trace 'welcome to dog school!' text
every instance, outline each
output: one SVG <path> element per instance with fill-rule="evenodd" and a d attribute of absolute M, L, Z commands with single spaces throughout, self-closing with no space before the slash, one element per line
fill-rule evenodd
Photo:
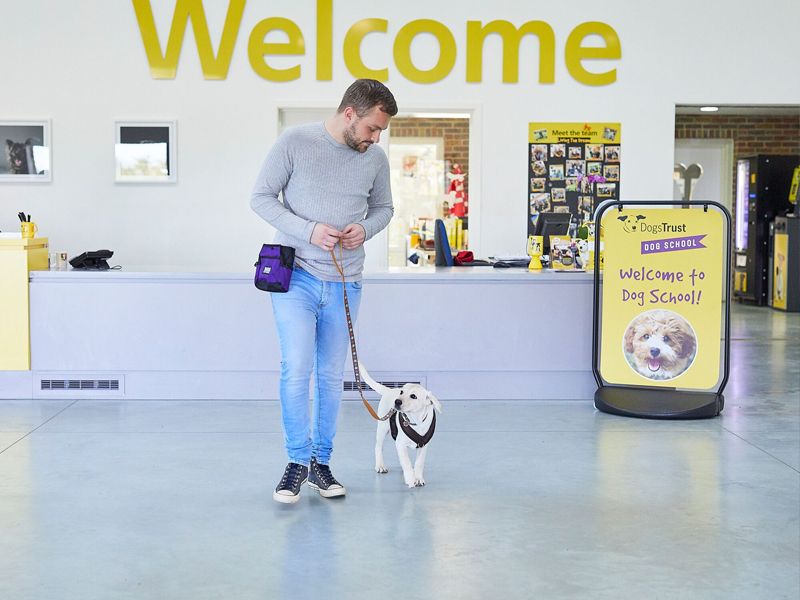
<path fill-rule="evenodd" d="M 704 271 L 693 268 L 688 273 L 681 271 L 664 271 L 641 266 L 624 269 L 619 269 L 619 276 L 621 280 L 630 280 L 635 283 L 640 281 L 649 282 L 660 282 L 662 286 L 651 288 L 647 291 L 632 289 L 630 287 L 622 288 L 621 302 L 632 302 L 640 306 L 647 304 L 700 304 L 703 292 L 701 285 L 707 276 Z"/>

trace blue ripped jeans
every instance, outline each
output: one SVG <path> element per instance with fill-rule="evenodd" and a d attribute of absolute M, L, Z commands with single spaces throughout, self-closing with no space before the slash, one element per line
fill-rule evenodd
<path fill-rule="evenodd" d="M 341 283 L 321 280 L 301 268 L 295 268 L 288 293 L 271 294 L 273 310 L 281 351 L 280 395 L 285 443 L 289 461 L 309 466 L 312 455 L 321 465 L 329 463 L 336 431 L 338 411 L 341 400 L 344 364 L 350 347 Z M 346 284 L 351 317 L 355 323 L 360 303 L 362 283 L 358 281 Z M 313 373 L 314 385 L 312 408 L 309 415 L 309 384 Z"/>

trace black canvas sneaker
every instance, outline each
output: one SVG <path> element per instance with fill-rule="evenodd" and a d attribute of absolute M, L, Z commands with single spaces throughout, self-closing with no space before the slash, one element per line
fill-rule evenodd
<path fill-rule="evenodd" d="M 318 463 L 316 459 L 312 458 L 308 478 L 308 483 L 309 487 L 316 489 L 322 497 L 328 498 L 340 496 L 344 496 L 346 492 L 345 488 L 335 479 L 328 465 Z"/>
<path fill-rule="evenodd" d="M 280 481 L 273 494 L 273 499 L 282 503 L 293 503 L 298 501 L 301 486 L 308 478 L 308 467 L 294 462 L 289 462 Z"/>

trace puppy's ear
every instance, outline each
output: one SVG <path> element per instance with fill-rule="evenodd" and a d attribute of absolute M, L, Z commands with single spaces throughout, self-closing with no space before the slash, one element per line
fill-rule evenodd
<path fill-rule="evenodd" d="M 629 326 L 625 333 L 624 340 L 624 347 L 626 352 L 630 353 L 634 352 L 633 342 L 635 335 L 635 326 Z"/>
<path fill-rule="evenodd" d="M 434 394 L 430 392 L 428 392 L 427 397 L 431 402 L 436 410 L 441 413 L 442 411 L 442 407 L 440 402 Z"/>
<path fill-rule="evenodd" d="M 696 346 L 696 342 L 694 336 L 689 332 L 687 332 L 682 329 L 680 333 L 679 340 L 681 344 L 681 348 L 680 357 L 685 358 L 691 356 L 695 352 Z"/>

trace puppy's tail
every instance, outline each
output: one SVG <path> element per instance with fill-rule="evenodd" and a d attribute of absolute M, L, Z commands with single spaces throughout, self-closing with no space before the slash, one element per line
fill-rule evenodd
<path fill-rule="evenodd" d="M 360 361 L 358 360 L 359 370 L 361 377 L 373 390 L 382 395 L 389 389 L 380 384 L 373 379 Z"/>

